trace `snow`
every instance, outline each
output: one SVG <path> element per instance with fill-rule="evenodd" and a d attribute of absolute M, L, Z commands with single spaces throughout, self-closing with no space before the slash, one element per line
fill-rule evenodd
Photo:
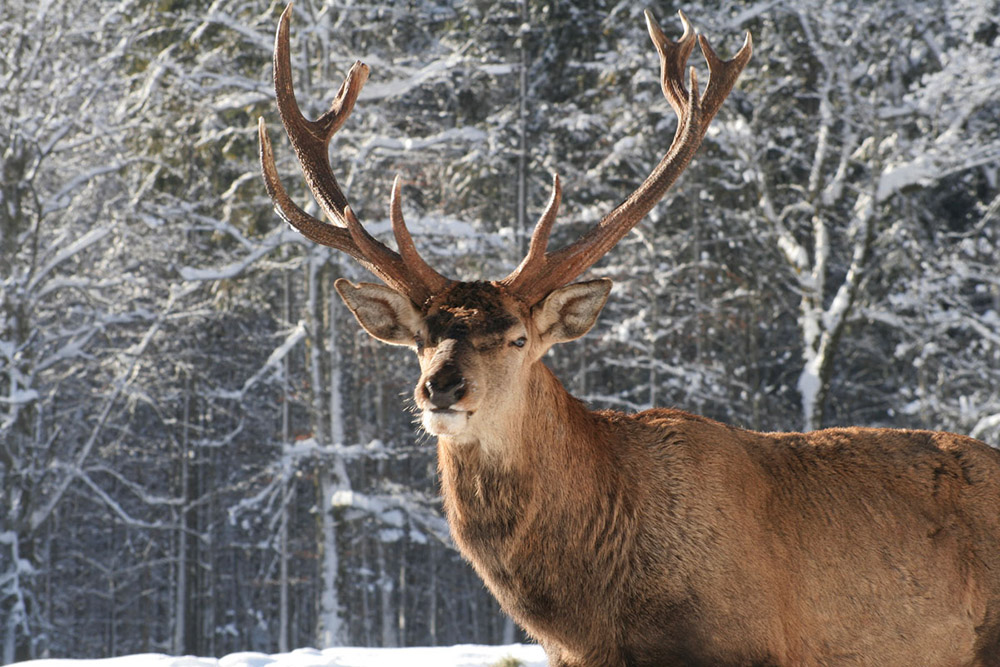
<path fill-rule="evenodd" d="M 487 667 L 507 658 L 517 659 L 526 667 L 545 667 L 547 663 L 540 646 L 515 644 L 504 646 L 461 645 L 448 647 L 383 649 L 361 648 L 299 649 L 289 653 L 268 655 L 254 652 L 234 653 L 221 658 L 173 657 L 160 654 L 147 654 L 88 660 L 48 659 L 16 663 L 22 667 L 329 667 L 397 667 L 401 665 L 408 667 Z"/>
<path fill-rule="evenodd" d="M 39 400 L 39 393 L 33 389 L 19 389 L 15 387 L 10 390 L 6 396 L 0 396 L 0 402 L 12 404 L 26 404 Z"/>
<path fill-rule="evenodd" d="M 304 321 L 300 321 L 286 337 L 283 343 L 273 350 L 269 357 L 262 367 L 258 369 L 256 373 L 245 381 L 241 394 L 248 391 L 267 374 L 271 372 L 278 373 L 281 369 L 281 362 L 288 354 L 293 349 L 306 337 L 306 327 Z"/>
<path fill-rule="evenodd" d="M 995 429 L 1000 431 L 1000 413 L 989 415 L 980 419 L 970 433 L 971 437 L 978 438 L 984 438 L 988 432 Z"/>
<path fill-rule="evenodd" d="M 822 383 L 820 379 L 818 363 L 820 356 L 812 355 L 804 365 L 800 373 L 797 386 L 801 396 L 801 401 L 804 424 L 804 430 L 812 430 L 815 426 L 814 421 L 817 404 L 817 398 L 822 387 Z"/>
<path fill-rule="evenodd" d="M 883 202 L 894 194 L 914 185 L 924 185 L 935 180 L 941 169 L 938 165 L 932 164 L 923 156 L 911 162 L 886 166 L 879 180 L 875 198 L 877 202 Z"/>

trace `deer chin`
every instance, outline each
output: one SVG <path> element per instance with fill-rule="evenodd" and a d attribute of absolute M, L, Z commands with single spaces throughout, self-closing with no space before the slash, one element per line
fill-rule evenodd
<path fill-rule="evenodd" d="M 459 436 L 466 430 L 470 416 L 474 414 L 469 410 L 435 409 L 425 408 L 422 413 L 422 426 L 429 434 L 440 437 L 442 436 L 451 437 Z"/>

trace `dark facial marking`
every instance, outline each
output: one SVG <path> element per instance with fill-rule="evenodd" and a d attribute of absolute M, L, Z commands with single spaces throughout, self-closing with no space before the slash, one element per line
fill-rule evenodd
<path fill-rule="evenodd" d="M 502 334 L 517 323 L 517 319 L 507 312 L 503 306 L 501 289 L 493 283 L 476 281 L 478 282 L 455 283 L 448 289 L 431 299 L 428 306 L 426 320 L 430 339 L 435 342 L 445 338 L 463 339 L 471 336 L 484 339 L 488 346 L 492 337 L 500 342 Z"/>

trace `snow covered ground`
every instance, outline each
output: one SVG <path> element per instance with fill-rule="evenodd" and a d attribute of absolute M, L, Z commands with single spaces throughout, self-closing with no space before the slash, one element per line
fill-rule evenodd
<path fill-rule="evenodd" d="M 234 653 L 221 658 L 173 657 L 160 654 L 145 654 L 93 660 L 49 659 L 17 663 L 20 667 L 489 667 L 506 658 L 518 659 L 526 667 L 545 667 L 547 663 L 542 649 L 538 646 L 515 645 L 497 646 L 460 645 L 449 647 L 387 649 L 354 648 L 300 649 L 289 653 L 272 655 L 250 652 Z"/>

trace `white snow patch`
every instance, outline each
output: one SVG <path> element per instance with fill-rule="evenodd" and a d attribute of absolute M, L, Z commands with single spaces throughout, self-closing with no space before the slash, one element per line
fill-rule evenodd
<path fill-rule="evenodd" d="M 939 172 L 940 168 L 932 164 L 928 164 L 927 160 L 922 157 L 909 163 L 890 165 L 884 170 L 879 180 L 875 200 L 880 203 L 896 193 L 908 187 L 915 185 L 924 185 L 932 181 L 935 174 Z"/>
<path fill-rule="evenodd" d="M 978 438 L 984 438 L 988 432 L 995 430 L 1000 431 L 1000 413 L 984 416 L 977 423 L 970 433 L 971 437 Z"/>
<path fill-rule="evenodd" d="M 458 645 L 449 647 L 385 649 L 361 648 L 299 649 L 289 653 L 269 655 L 255 652 L 234 653 L 221 658 L 173 657 L 160 654 L 147 654 L 88 660 L 50 659 L 14 663 L 23 667 L 330 667 L 451 667 L 486 667 L 508 657 L 522 661 L 526 667 L 544 667 L 548 664 L 540 646 L 516 645 L 501 646 Z"/>
<path fill-rule="evenodd" d="M 0 403 L 15 404 L 19 405 L 33 402 L 39 399 L 39 395 L 37 391 L 33 389 L 18 389 L 14 388 L 5 396 L 0 396 Z"/>

